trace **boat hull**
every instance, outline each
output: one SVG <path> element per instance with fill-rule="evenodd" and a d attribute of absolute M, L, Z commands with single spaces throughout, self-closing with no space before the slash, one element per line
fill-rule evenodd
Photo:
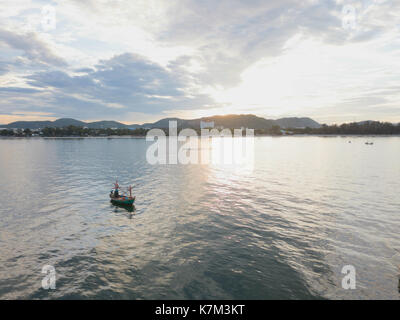
<path fill-rule="evenodd" d="M 115 204 L 124 205 L 133 205 L 135 200 L 135 197 L 129 198 L 131 197 L 125 197 L 115 198 L 111 197 L 111 202 Z"/>

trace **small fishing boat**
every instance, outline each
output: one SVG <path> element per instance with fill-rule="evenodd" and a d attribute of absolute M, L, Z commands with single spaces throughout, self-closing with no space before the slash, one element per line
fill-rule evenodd
<path fill-rule="evenodd" d="M 132 197 L 132 186 L 128 186 L 129 196 L 122 194 L 119 193 L 120 187 L 118 183 L 118 181 L 117 180 L 115 184 L 114 182 L 114 188 L 111 190 L 110 195 L 111 200 L 110 201 L 114 204 L 131 206 L 134 204 L 135 198 L 136 197 Z"/>

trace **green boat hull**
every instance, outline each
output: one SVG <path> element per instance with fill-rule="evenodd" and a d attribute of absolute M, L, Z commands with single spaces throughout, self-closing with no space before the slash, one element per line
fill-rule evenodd
<path fill-rule="evenodd" d="M 124 205 L 133 205 L 135 200 L 135 197 L 131 198 L 133 199 L 124 199 L 120 198 L 116 199 L 117 198 L 111 198 L 111 202 L 115 204 Z"/>

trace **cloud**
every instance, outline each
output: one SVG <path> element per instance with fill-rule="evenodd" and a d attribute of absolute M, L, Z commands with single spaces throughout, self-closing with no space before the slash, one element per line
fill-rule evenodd
<path fill-rule="evenodd" d="M 19 34 L 14 33 L 10 31 L 0 29 L 0 42 L 7 45 L 13 49 L 20 50 L 23 52 L 23 56 L 30 60 L 31 62 L 40 64 L 58 66 L 66 66 L 67 64 L 65 60 L 55 55 L 52 51 L 43 41 L 39 40 L 35 33 Z"/>
<path fill-rule="evenodd" d="M 210 103 L 210 99 L 205 95 L 193 93 L 190 84 L 190 79 L 178 65 L 171 64 L 169 69 L 164 68 L 142 57 L 129 53 L 125 53 L 106 60 L 102 60 L 92 68 L 85 68 L 85 75 L 70 75 L 66 72 L 60 71 L 39 72 L 26 76 L 27 82 L 30 86 L 47 90 L 53 98 L 57 99 L 57 104 L 69 105 L 72 113 L 82 112 L 86 109 L 94 110 L 96 106 L 104 112 L 108 109 L 119 109 L 119 113 L 135 112 L 152 114 L 159 113 L 175 108 L 184 109 L 194 109 Z M 110 114 L 115 111 L 108 110 Z"/>
<path fill-rule="evenodd" d="M 6 62 L 0 61 L 0 76 L 7 73 L 9 70 L 8 64 Z"/>
<path fill-rule="evenodd" d="M 13 87 L 0 87 L 0 95 L 2 92 L 9 93 L 33 93 L 40 92 L 40 90 L 33 89 L 31 88 Z"/>
<path fill-rule="evenodd" d="M 47 72 L 41 72 L 35 73 L 26 77 L 29 81 L 27 83 L 35 87 L 48 88 L 59 88 L 65 91 L 74 92 L 81 92 L 89 89 L 95 86 L 95 84 L 92 79 L 88 76 L 69 76 L 66 72 L 62 71 L 51 71 Z"/>
<path fill-rule="evenodd" d="M 298 33 L 306 34 L 328 38 L 327 34 L 333 34 L 341 33 L 341 18 L 335 15 L 335 10 L 342 9 L 332 2 L 280 0 L 278 1 L 218 1 L 218 4 L 213 1 L 185 1 L 183 9 L 177 10 L 178 14 L 173 16 L 165 31 L 160 34 L 158 39 L 166 43 L 185 44 L 189 43 L 197 49 L 194 56 L 203 66 L 203 70 L 199 76 L 205 83 L 227 87 L 237 85 L 241 80 L 240 75 L 247 68 L 262 58 L 279 56 L 282 52 L 286 41 Z"/>
<path fill-rule="evenodd" d="M 329 116 L 335 118 L 335 111 L 350 114 L 382 109 L 393 118 L 400 113 L 392 104 L 398 99 L 396 91 L 385 97 L 385 87 L 399 85 L 400 79 L 397 58 L 400 47 L 399 35 L 400 1 L 359 1 L 351 3 L 355 11 L 355 29 L 342 28 L 343 6 L 348 2 L 339 0 L 320 1 L 316 0 L 225 0 L 217 1 L 177 0 L 93 1 L 27 2 L 23 5 L 10 4 L 0 15 L 0 81 L 0 111 L 24 110 L 28 107 L 34 111 L 84 119 L 123 118 L 129 115 L 152 119 L 156 116 L 203 113 L 226 111 L 252 112 L 261 115 L 291 114 L 323 117 L 323 110 L 329 110 Z M 57 13 L 57 29 L 45 33 L 40 26 L 41 7 L 46 4 L 53 5 Z M 378 89 L 373 96 L 366 96 L 374 87 Z M 230 99 L 220 100 L 215 97 L 226 95 Z M 334 108 L 342 103 L 344 108 Z M 31 22 L 31 28 L 25 28 Z"/>

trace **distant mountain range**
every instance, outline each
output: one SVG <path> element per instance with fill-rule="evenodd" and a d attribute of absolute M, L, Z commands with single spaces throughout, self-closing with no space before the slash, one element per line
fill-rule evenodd
<path fill-rule="evenodd" d="M 84 122 L 79 120 L 68 118 L 63 118 L 53 121 L 19 121 L 10 123 L 7 125 L 0 125 L 0 128 L 31 129 L 39 129 L 47 127 L 57 128 L 66 127 L 68 126 L 85 127 L 96 129 L 115 128 L 132 128 L 134 129 L 140 127 L 140 125 L 126 125 L 116 121 L 104 121 L 88 122 Z"/>
<path fill-rule="evenodd" d="M 269 129 L 276 125 L 282 128 L 303 128 L 307 127 L 314 128 L 322 127 L 319 123 L 310 118 L 298 118 L 294 117 L 288 118 L 283 118 L 275 120 L 267 119 L 249 114 L 243 114 L 241 115 L 232 115 L 214 116 L 188 120 L 176 118 L 165 118 L 153 123 L 146 123 L 141 125 L 135 124 L 128 125 L 113 121 L 107 121 L 85 122 L 68 118 L 63 118 L 52 121 L 19 121 L 10 123 L 6 125 L 0 125 L 0 128 L 33 129 L 39 129 L 47 127 L 65 127 L 69 126 L 86 127 L 94 129 L 117 128 L 126 128 L 130 129 L 145 128 L 168 128 L 169 121 L 176 120 L 179 128 L 200 128 L 201 121 L 214 122 L 215 127 L 234 128 L 239 128 L 243 127 L 255 129 Z"/>

